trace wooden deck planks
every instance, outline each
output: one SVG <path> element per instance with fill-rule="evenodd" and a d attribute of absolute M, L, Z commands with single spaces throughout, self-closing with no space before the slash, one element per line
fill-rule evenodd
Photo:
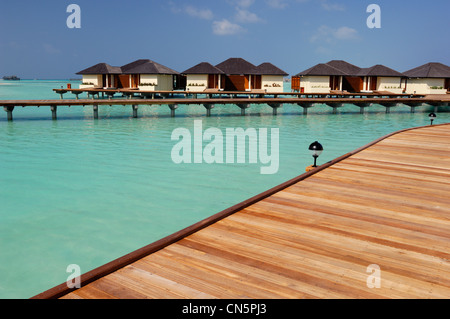
<path fill-rule="evenodd" d="M 62 298 L 315 298 L 450 298 L 450 195 L 450 124 L 407 131 L 389 137 L 289 187 L 207 227 L 134 263 L 68 294 Z M 377 264 L 381 271 L 381 288 L 367 288 L 367 266 Z"/>

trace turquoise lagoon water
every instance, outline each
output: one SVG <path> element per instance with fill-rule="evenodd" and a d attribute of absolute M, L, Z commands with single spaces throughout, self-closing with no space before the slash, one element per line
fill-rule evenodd
<path fill-rule="evenodd" d="M 131 107 L 115 106 L 100 107 L 98 120 L 93 120 L 92 107 L 59 107 L 57 121 L 52 121 L 49 107 L 15 108 L 13 122 L 6 122 L 6 112 L 0 111 L 0 298 L 28 298 L 66 281 L 69 275 L 65 270 L 69 264 L 78 264 L 84 273 L 186 227 L 300 174 L 313 162 L 307 148 L 311 142 L 320 141 L 325 149 L 319 160 L 319 164 L 333 159 L 388 133 L 404 128 L 427 125 L 430 106 L 418 107 L 413 115 L 407 106 L 393 108 L 391 114 L 385 114 L 383 106 L 372 106 L 365 115 L 359 114 L 359 108 L 352 105 L 344 106 L 334 116 L 328 106 L 313 107 L 305 117 L 300 106 L 284 105 L 274 117 L 269 106 L 252 106 L 245 117 L 240 117 L 240 109 L 234 105 L 218 106 L 212 110 L 212 117 L 206 118 L 204 107 L 180 105 L 175 118 L 171 118 L 168 106 L 140 106 L 138 119 L 131 118 Z M 261 164 L 174 164 L 171 158 L 171 151 L 176 142 L 171 140 L 172 130 L 183 127 L 193 131 L 194 120 L 202 120 L 203 129 L 215 127 L 225 132 L 225 128 L 279 128 L 279 171 L 272 175 L 260 175 Z M 51 89 L 66 86 L 67 81 L 30 81 L 15 82 L 0 81 L 0 99 L 60 99 Z M 441 109 L 436 123 L 450 122 L 450 114 Z"/>

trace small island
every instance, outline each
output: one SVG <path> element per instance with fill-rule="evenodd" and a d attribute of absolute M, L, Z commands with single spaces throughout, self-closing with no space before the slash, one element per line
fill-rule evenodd
<path fill-rule="evenodd" d="M 12 76 L 5 76 L 4 75 L 3 80 L 16 80 L 14 81 L 20 80 L 20 78 L 14 75 Z"/>

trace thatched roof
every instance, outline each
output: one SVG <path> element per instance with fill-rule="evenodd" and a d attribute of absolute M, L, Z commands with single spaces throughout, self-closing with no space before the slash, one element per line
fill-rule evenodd
<path fill-rule="evenodd" d="M 297 74 L 296 76 L 343 76 L 348 75 L 343 72 L 327 64 L 318 64 L 308 69 Z"/>
<path fill-rule="evenodd" d="M 207 62 L 202 62 L 190 68 L 181 73 L 183 74 L 223 74 L 224 72 L 216 67 Z"/>
<path fill-rule="evenodd" d="M 121 67 L 123 74 L 167 74 L 171 75 L 175 74 L 179 74 L 178 72 L 171 69 L 167 67 L 148 59 L 140 59 L 125 65 Z"/>
<path fill-rule="evenodd" d="M 289 75 L 285 72 L 274 65 L 270 63 L 266 62 L 256 66 L 249 62 L 241 58 L 230 58 L 219 64 L 214 66 L 207 62 L 203 62 L 198 64 L 197 65 L 182 72 L 182 74 L 217 74 L 246 75 L 280 75 L 284 76 Z"/>
<path fill-rule="evenodd" d="M 401 73 L 396 71 L 383 65 L 376 65 L 369 68 L 362 68 L 359 73 L 358 75 L 361 76 L 370 76 L 389 77 L 403 77 L 405 76 Z"/>
<path fill-rule="evenodd" d="M 450 78 L 450 67 L 441 63 L 432 62 L 434 63 L 428 63 L 405 72 L 403 74 L 410 78 Z"/>
<path fill-rule="evenodd" d="M 271 63 L 267 62 L 266 62 L 257 66 L 257 69 L 260 75 L 279 75 L 286 76 L 289 74 L 284 71 L 280 69 Z"/>
<path fill-rule="evenodd" d="M 75 74 L 83 75 L 98 74 L 121 74 L 122 72 L 121 68 L 119 67 L 113 67 L 106 63 L 98 63 L 98 64 L 83 70 Z"/>
<path fill-rule="evenodd" d="M 315 76 L 373 76 L 396 77 L 405 77 L 402 73 L 396 71 L 383 65 L 376 65 L 369 68 L 361 68 L 342 60 L 333 60 L 324 64 L 318 64 L 304 71 L 297 74 L 296 76 L 308 76 L 306 75 Z"/>
<path fill-rule="evenodd" d="M 226 74 L 237 75 L 248 74 L 252 74 L 256 75 L 260 74 L 258 71 L 257 67 L 249 62 L 241 58 L 230 58 L 215 66 Z"/>
<path fill-rule="evenodd" d="M 333 60 L 326 63 L 326 64 L 335 68 L 343 72 L 348 76 L 357 76 L 361 69 L 360 67 L 354 65 L 342 60 Z"/>

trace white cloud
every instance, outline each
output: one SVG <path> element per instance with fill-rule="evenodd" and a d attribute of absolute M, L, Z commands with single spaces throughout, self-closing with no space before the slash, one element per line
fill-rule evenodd
<path fill-rule="evenodd" d="M 246 23 L 255 23 L 263 21 L 262 19 L 258 17 L 255 13 L 249 12 L 248 10 L 237 8 L 237 12 L 235 18 L 237 22 Z"/>
<path fill-rule="evenodd" d="M 290 3 L 305 3 L 309 1 L 310 0 L 266 0 L 266 2 L 270 7 L 278 9 L 283 9 L 287 7 Z"/>
<path fill-rule="evenodd" d="M 251 6 L 254 2 L 254 0 L 234 0 L 233 3 L 237 6 L 241 8 L 247 8 Z"/>
<path fill-rule="evenodd" d="M 214 16 L 212 11 L 208 9 L 198 9 L 194 7 L 190 6 L 188 6 L 185 8 L 185 12 L 190 16 L 202 19 L 209 20 L 213 19 Z"/>
<path fill-rule="evenodd" d="M 273 8 L 282 9 L 286 7 L 287 5 L 286 1 L 284 0 L 268 0 L 266 1 L 269 6 Z"/>
<path fill-rule="evenodd" d="M 220 21 L 214 21 L 213 24 L 213 33 L 217 35 L 232 35 L 244 31 L 244 30 L 240 25 L 236 24 L 233 23 L 226 19 L 224 19 Z"/>
<path fill-rule="evenodd" d="M 358 33 L 355 29 L 343 26 L 343 27 L 338 28 L 334 33 L 335 38 L 341 40 L 346 40 L 357 39 L 358 37 Z"/>
<path fill-rule="evenodd" d="M 328 2 L 327 0 L 323 0 L 321 3 L 322 8 L 328 11 L 345 11 L 345 7 L 344 6 L 340 4 L 334 3 L 333 4 L 329 3 Z"/>
<path fill-rule="evenodd" d="M 343 26 L 336 29 L 323 25 L 318 28 L 318 30 L 311 36 L 310 41 L 313 42 L 326 42 L 331 43 L 337 40 L 351 40 L 358 39 L 358 34 L 357 30 L 349 27 Z"/>

